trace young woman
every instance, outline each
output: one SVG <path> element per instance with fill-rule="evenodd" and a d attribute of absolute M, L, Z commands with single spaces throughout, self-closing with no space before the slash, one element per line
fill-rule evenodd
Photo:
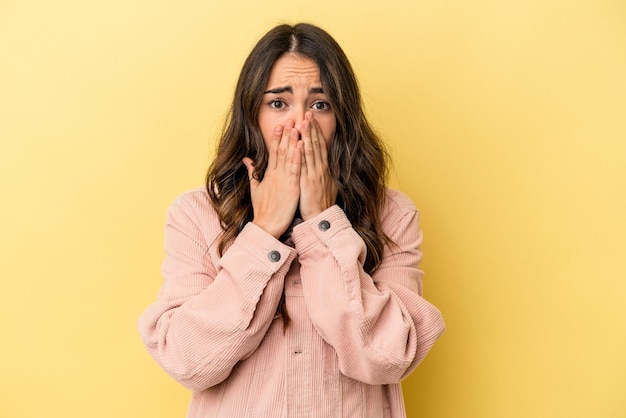
<path fill-rule="evenodd" d="M 165 280 L 157 300 L 142 315 L 138 325 L 149 353 L 169 375 L 194 392 L 187 417 L 405 417 L 400 381 L 411 373 L 444 330 L 442 316 L 434 306 L 421 297 L 422 272 L 419 268 L 422 236 L 415 207 L 405 195 L 386 187 L 386 153 L 364 116 L 356 78 L 342 49 L 324 30 L 308 24 L 280 25 L 267 33 L 252 50 L 241 71 L 230 114 L 204 188 L 186 192 L 173 203 L 168 213 L 165 238 L 166 256 L 162 269 Z"/>

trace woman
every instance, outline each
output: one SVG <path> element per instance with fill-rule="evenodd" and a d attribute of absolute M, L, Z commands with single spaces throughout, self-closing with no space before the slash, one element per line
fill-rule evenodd
<path fill-rule="evenodd" d="M 423 271 L 419 270 L 421 236 L 416 209 L 406 196 L 385 187 L 386 153 L 364 117 L 357 83 L 349 62 L 337 43 L 324 31 L 310 24 L 281 25 L 268 32 L 256 45 L 242 68 L 229 118 L 221 138 L 215 160 L 208 171 L 206 187 L 179 196 L 168 212 L 165 240 L 166 256 L 162 269 L 165 280 L 157 301 L 140 317 L 139 328 L 148 351 L 167 373 L 194 392 L 187 417 L 405 417 L 400 382 L 418 365 L 445 328 L 440 312 L 420 296 Z"/>

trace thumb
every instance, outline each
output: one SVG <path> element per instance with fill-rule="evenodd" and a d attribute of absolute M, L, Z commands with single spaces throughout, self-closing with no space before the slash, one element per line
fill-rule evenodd
<path fill-rule="evenodd" d="M 254 165 L 253 160 L 248 157 L 244 157 L 242 160 L 243 164 L 245 165 L 248 172 L 248 177 L 250 181 L 251 184 L 258 183 L 258 181 L 254 176 Z"/>

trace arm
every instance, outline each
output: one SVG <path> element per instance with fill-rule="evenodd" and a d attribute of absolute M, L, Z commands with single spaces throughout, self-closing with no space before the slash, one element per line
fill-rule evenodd
<path fill-rule="evenodd" d="M 422 234 L 418 226 L 418 214 L 405 197 L 404 210 L 389 210 L 382 225 L 395 244 L 386 246 L 382 263 L 372 276 L 365 273 L 362 267 L 366 252 L 365 245 L 340 208 L 335 205 L 314 218 L 296 227 L 293 236 L 298 251 L 305 298 L 312 321 L 323 339 L 336 350 L 340 369 L 344 375 L 369 384 L 383 384 L 396 383 L 410 374 L 427 353 L 445 328 L 440 311 L 421 297 L 422 272 L 418 267 L 421 257 Z M 326 221 L 331 225 L 329 229 L 320 228 L 320 221 Z"/>
<path fill-rule="evenodd" d="M 213 237 L 219 235 L 219 223 L 215 221 L 208 225 L 206 219 L 213 215 L 209 203 L 178 199 L 168 211 L 165 235 L 166 258 L 163 263 L 162 272 L 165 280 L 157 300 L 140 317 L 139 326 L 143 341 L 150 354 L 167 373 L 191 390 L 199 391 L 220 383 L 228 376 L 237 362 L 251 354 L 259 345 L 275 314 L 284 284 L 284 278 L 295 255 L 294 250 L 283 244 L 255 225 L 249 223 L 214 266 L 210 256 L 211 251 L 205 235 L 207 228 L 214 228 Z M 280 252 L 280 260 L 272 261 L 267 255 L 272 251 Z M 199 219 L 205 219 L 204 225 Z"/>

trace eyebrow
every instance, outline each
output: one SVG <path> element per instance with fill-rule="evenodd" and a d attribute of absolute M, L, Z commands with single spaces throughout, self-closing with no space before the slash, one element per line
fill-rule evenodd
<path fill-rule="evenodd" d="M 293 94 L 293 90 L 291 86 L 287 86 L 283 87 L 279 87 L 268 90 L 263 93 L 264 94 L 272 93 L 273 94 L 278 94 L 286 92 Z M 320 87 L 313 87 L 309 89 L 309 94 L 322 94 L 324 93 L 322 88 Z"/>

